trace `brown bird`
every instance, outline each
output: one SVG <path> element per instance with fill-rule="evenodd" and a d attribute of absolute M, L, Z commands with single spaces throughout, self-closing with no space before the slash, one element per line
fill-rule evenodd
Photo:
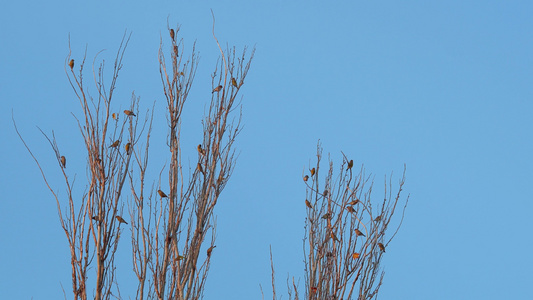
<path fill-rule="evenodd" d="M 168 197 L 163 191 L 159 190 L 157 191 L 159 195 L 163 198 L 167 198 Z"/>
<path fill-rule="evenodd" d="M 132 111 L 128 110 L 124 110 L 124 113 L 129 116 L 134 116 L 135 117 L 136 116 Z"/>
<path fill-rule="evenodd" d="M 112 113 L 112 118 L 115 120 L 117 120 L 117 115 L 114 113 Z"/>
<path fill-rule="evenodd" d="M 110 147 L 111 147 L 115 148 L 119 146 L 120 142 L 120 140 L 116 140 Z"/>
<path fill-rule="evenodd" d="M 117 216 L 114 218 L 116 218 L 118 222 L 119 220 L 119 223 L 123 223 L 128 224 L 121 216 Z"/>
<path fill-rule="evenodd" d="M 218 86 L 214 89 L 212 93 L 221 91 L 223 87 L 221 86 L 223 85 L 220 85 Z"/>
<path fill-rule="evenodd" d="M 185 259 L 185 256 L 178 255 L 174 260 L 177 261 L 181 261 L 179 260 Z"/>
<path fill-rule="evenodd" d="M 317 287 L 311 287 L 311 291 L 313 294 L 317 292 L 318 288 L 317 290 Z"/>
<path fill-rule="evenodd" d="M 374 221 L 378 222 L 382 220 L 382 216 L 381 215 L 377 216 L 374 220 Z"/>
<path fill-rule="evenodd" d="M 69 65 L 71 69 L 72 70 L 73 70 L 74 64 L 74 59 L 71 59 L 69 63 Z"/>
<path fill-rule="evenodd" d="M 235 87 L 238 87 L 237 82 L 235 78 L 231 78 L 232 85 Z"/>
<path fill-rule="evenodd" d="M 385 246 L 381 243 L 378 243 L 378 247 L 379 247 L 381 251 L 386 252 L 385 250 Z"/>
<path fill-rule="evenodd" d="M 329 213 L 327 213 L 323 215 L 322 218 L 323 219 L 327 219 L 331 218 L 331 214 Z"/>
<path fill-rule="evenodd" d="M 313 168 L 310 170 L 311 176 L 314 176 L 315 172 L 315 168 Z"/>
<path fill-rule="evenodd" d="M 360 230 L 356 229 L 355 228 L 355 232 L 357 236 L 365 236 Z"/>
<path fill-rule="evenodd" d="M 175 32 L 174 29 L 170 29 L 170 35 L 172 40 L 174 40 L 175 36 Z"/>
<path fill-rule="evenodd" d="M 312 208 L 312 207 L 311 203 L 307 200 L 305 200 L 305 203 L 308 208 Z"/>
<path fill-rule="evenodd" d="M 324 189 L 323 196 L 326 197 L 327 197 L 328 193 L 328 192 L 327 188 L 325 191 Z"/>
<path fill-rule="evenodd" d="M 131 147 L 131 143 L 127 143 L 125 146 L 125 150 L 127 154 L 130 154 Z"/>
<path fill-rule="evenodd" d="M 351 206 L 347 206 L 346 208 L 349 212 L 354 213 L 356 212 L 354 208 Z"/>
<path fill-rule="evenodd" d="M 203 174 L 204 174 L 204 172 L 201 164 L 199 162 L 197 165 L 197 169 Z"/>
<path fill-rule="evenodd" d="M 350 160 L 348 163 L 347 169 L 351 169 L 353 166 L 353 160 Z"/>
<path fill-rule="evenodd" d="M 308 181 L 309 177 L 308 175 L 305 175 L 303 179 L 305 182 Z"/>
<path fill-rule="evenodd" d="M 356 259 L 360 257 L 360 254 L 358 253 L 353 253 L 352 256 L 353 259 Z"/>
<path fill-rule="evenodd" d="M 91 219 L 96 221 L 99 222 L 100 220 L 98 216 L 96 215 L 91 218 Z"/>
<path fill-rule="evenodd" d="M 355 205 L 359 203 L 360 201 L 356 199 L 357 200 L 354 200 L 348 203 L 350 205 Z"/>
<path fill-rule="evenodd" d="M 200 143 L 197 147 L 198 152 L 202 155 L 205 155 L 205 151 L 206 150 L 202 149 L 202 147 Z"/>
<path fill-rule="evenodd" d="M 211 246 L 211 247 L 207 249 L 207 256 L 210 257 L 213 249 L 217 247 L 215 246 Z"/>
<path fill-rule="evenodd" d="M 66 160 L 65 156 L 61 156 L 60 159 L 61 164 L 62 168 L 66 168 Z"/>

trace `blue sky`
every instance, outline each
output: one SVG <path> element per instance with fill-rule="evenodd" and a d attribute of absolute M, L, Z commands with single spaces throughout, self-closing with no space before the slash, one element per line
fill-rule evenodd
<path fill-rule="evenodd" d="M 287 275 L 299 277 L 303 288 L 302 242 L 305 213 L 305 186 L 300 178 L 303 171 L 315 158 L 318 139 L 337 165 L 341 162 L 340 150 L 376 177 L 375 199 L 380 200 L 384 176 L 394 171 L 394 183 L 407 164 L 405 192 L 411 195 L 402 230 L 388 248 L 383 264 L 386 273 L 380 299 L 532 299 L 531 278 L 533 243 L 531 238 L 533 201 L 532 193 L 533 47 L 533 3 L 525 1 L 352 1 L 333 4 L 315 1 L 168 1 L 153 3 L 128 3 L 119 1 L 61 2 L 29 2 L 5 1 L 0 4 L 0 140 L 4 141 L 1 158 L 0 186 L 3 201 L 0 213 L 1 295 L 7 299 L 57 299 L 62 297 L 61 285 L 70 291 L 70 260 L 66 239 L 59 225 L 55 203 L 35 165 L 16 135 L 10 118 L 13 111 L 20 130 L 40 160 L 56 191 L 64 190 L 52 152 L 36 126 L 47 132 L 54 130 L 62 148 L 73 156 L 83 151 L 74 117 L 81 112 L 63 70 L 70 36 L 74 59 L 81 58 L 87 45 L 88 61 L 101 49 L 109 67 L 125 30 L 132 33 L 116 93 L 116 107 L 127 107 L 132 91 L 141 98 L 141 106 L 148 108 L 156 101 L 156 112 L 162 113 L 163 97 L 156 58 L 161 34 L 167 39 L 167 17 L 171 25 L 180 23 L 186 49 L 196 40 L 201 59 L 190 100 L 186 105 L 183 126 L 192 154 L 201 137 L 201 115 L 210 95 L 210 76 L 219 54 L 211 35 L 211 8 L 215 12 L 217 37 L 223 44 L 256 47 L 257 51 L 243 91 L 243 131 L 237 142 L 240 155 L 237 167 L 216 209 L 218 228 L 217 246 L 205 293 L 206 299 L 260 299 L 260 283 L 269 299 L 270 276 L 269 245 L 273 248 L 279 295 L 285 288 Z M 118 252 L 119 276 L 123 298 L 135 297 L 135 282 L 131 272 L 130 244 L 124 242 Z M 77 189 L 83 190 L 84 163 L 69 160 L 69 171 L 78 174 Z M 166 155 L 164 147 L 153 147 L 155 157 Z M 165 139 L 166 131 L 155 132 L 154 138 Z"/>

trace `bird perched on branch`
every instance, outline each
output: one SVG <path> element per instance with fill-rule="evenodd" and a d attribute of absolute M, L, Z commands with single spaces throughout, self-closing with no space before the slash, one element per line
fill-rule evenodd
<path fill-rule="evenodd" d="M 123 223 L 128 224 L 121 216 L 117 216 L 114 218 L 116 218 L 118 222 L 119 220 L 119 223 Z"/>
<path fill-rule="evenodd" d="M 112 113 L 112 118 L 115 120 L 117 120 L 117 116 L 116 113 Z"/>
<path fill-rule="evenodd" d="M 305 175 L 303 179 L 305 182 L 308 181 L 309 177 L 308 175 Z"/>
<path fill-rule="evenodd" d="M 354 208 L 351 206 L 347 206 L 346 209 L 351 213 L 355 213 L 356 212 Z"/>
<path fill-rule="evenodd" d="M 357 236 L 364 236 L 365 238 L 365 236 L 359 229 L 355 229 L 355 232 Z"/>
<path fill-rule="evenodd" d="M 91 219 L 96 221 L 99 222 L 100 220 L 100 218 L 96 215 L 91 218 Z"/>
<path fill-rule="evenodd" d="M 353 206 L 354 205 L 358 204 L 360 201 L 356 199 L 357 200 L 354 200 L 348 203 L 348 204 Z"/>
<path fill-rule="evenodd" d="M 197 165 L 197 169 L 203 174 L 204 174 L 204 172 L 201 164 L 199 162 Z"/>
<path fill-rule="evenodd" d="M 168 197 L 163 191 L 159 190 L 157 191 L 159 195 L 163 198 L 167 198 Z"/>
<path fill-rule="evenodd" d="M 220 85 L 218 86 L 214 89 L 213 89 L 212 93 L 221 91 L 223 87 L 221 86 L 223 85 Z"/>
<path fill-rule="evenodd" d="M 116 140 L 110 147 L 111 147 L 115 148 L 119 146 L 120 142 L 120 140 Z"/>
<path fill-rule="evenodd" d="M 178 255 L 174 260 L 177 261 L 181 261 L 179 260 L 185 259 L 185 256 Z"/>
<path fill-rule="evenodd" d="M 134 116 L 135 117 L 136 116 L 132 111 L 128 110 L 124 110 L 124 113 L 128 116 Z"/>
<path fill-rule="evenodd" d="M 329 213 L 327 213 L 323 215 L 322 218 L 323 219 L 330 219 L 331 218 L 331 214 Z"/>
<path fill-rule="evenodd" d="M 200 143 L 197 147 L 198 152 L 202 155 L 205 155 L 206 153 L 204 149 L 202 149 L 202 145 Z"/>
<path fill-rule="evenodd" d="M 351 169 L 353 166 L 353 160 L 351 160 L 348 162 L 347 169 Z"/>
<path fill-rule="evenodd" d="M 232 84 L 234 87 L 238 87 L 236 79 L 232 77 L 231 80 Z"/>
<path fill-rule="evenodd" d="M 170 29 L 170 35 L 172 40 L 174 41 L 175 37 L 175 33 L 174 29 Z"/>
<path fill-rule="evenodd" d="M 376 222 L 378 222 L 382 220 L 382 216 L 381 215 L 377 216 L 374 220 Z"/>
<path fill-rule="evenodd" d="M 353 253 L 352 256 L 353 259 L 356 259 L 360 257 L 360 254 L 358 253 Z"/>
<path fill-rule="evenodd" d="M 61 156 L 60 159 L 61 164 L 62 168 L 66 168 L 66 160 L 65 156 Z"/>
<path fill-rule="evenodd" d="M 71 69 L 72 70 L 73 70 L 74 64 L 74 59 L 71 59 L 69 63 L 69 65 Z"/>
<path fill-rule="evenodd" d="M 125 146 L 125 150 L 127 154 L 130 154 L 131 147 L 131 143 L 127 143 Z"/>
<path fill-rule="evenodd" d="M 313 168 L 310 170 L 311 176 L 314 176 L 315 172 L 315 168 Z"/>
<path fill-rule="evenodd" d="M 385 246 L 381 243 L 378 243 L 378 247 L 379 247 L 381 251 L 386 252 L 385 250 Z"/>
<path fill-rule="evenodd" d="M 312 207 L 311 203 L 307 200 L 305 200 L 305 203 L 308 208 L 312 208 Z"/>
<path fill-rule="evenodd" d="M 215 246 L 211 246 L 211 247 L 207 249 L 207 256 L 210 257 L 213 249 L 217 247 Z"/>

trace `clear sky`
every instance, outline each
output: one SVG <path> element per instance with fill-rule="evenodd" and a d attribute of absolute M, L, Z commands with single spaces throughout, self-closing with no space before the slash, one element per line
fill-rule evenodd
<path fill-rule="evenodd" d="M 205 293 L 206 299 L 260 299 L 260 283 L 270 299 L 269 244 L 273 250 L 279 294 L 285 291 L 287 275 L 299 277 L 303 288 L 302 242 L 305 213 L 305 187 L 300 176 L 315 158 L 318 139 L 337 165 L 341 162 L 340 150 L 376 177 L 375 201 L 381 200 L 384 175 L 394 172 L 393 184 L 407 164 L 405 192 L 412 194 L 403 227 L 389 247 L 382 263 L 386 273 L 380 299 L 533 299 L 531 284 L 532 257 L 533 107 L 533 3 L 529 1 L 341 1 L 179 1 L 67 1 L 1 1 L 0 10 L 0 118 L 2 205 L 0 209 L 0 296 L 5 299 L 62 299 L 61 284 L 71 296 L 70 261 L 66 238 L 59 225 L 55 202 L 42 180 L 37 167 L 16 135 L 10 118 L 13 111 L 20 130 L 43 165 L 56 191 L 65 194 L 60 175 L 50 147 L 36 127 L 55 133 L 63 150 L 82 157 L 81 139 L 73 116 L 81 113 L 64 71 L 70 33 L 74 59 L 81 59 L 86 48 L 89 63 L 101 49 L 109 67 L 124 31 L 133 32 L 116 92 L 115 106 L 125 108 L 134 90 L 146 110 L 156 101 L 156 111 L 162 112 L 163 94 L 158 70 L 157 53 L 161 34 L 167 39 L 166 25 L 180 23 L 186 49 L 196 40 L 201 59 L 190 100 L 186 105 L 183 126 L 192 154 L 201 137 L 201 118 L 205 103 L 210 100 L 211 74 L 219 54 L 211 35 L 211 8 L 216 13 L 218 39 L 224 44 L 258 48 L 242 93 L 244 130 L 238 139 L 239 161 L 232 178 L 217 205 L 218 240 Z M 135 297 L 136 282 L 132 274 L 130 244 L 123 240 L 117 254 L 119 280 L 123 298 Z M 69 161 L 69 171 L 78 174 L 77 189 L 83 191 L 84 161 Z M 163 146 L 153 145 L 153 155 L 168 155 Z M 164 141 L 164 130 L 154 135 Z"/>

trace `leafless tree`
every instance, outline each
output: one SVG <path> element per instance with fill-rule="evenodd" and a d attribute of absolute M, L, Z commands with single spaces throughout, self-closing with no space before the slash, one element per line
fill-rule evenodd
<path fill-rule="evenodd" d="M 391 222 L 398 206 L 405 179 L 405 168 L 397 192 L 393 194 L 391 178 L 385 178 L 385 198 L 377 203 L 371 200 L 373 182 L 370 175 L 366 175 L 363 166 L 359 171 L 355 171 L 353 161 L 345 157 L 336 176 L 331 159 L 324 177 L 321 171 L 322 149 L 318 144 L 316 165 L 311 166 L 308 173 L 303 175 L 303 180 L 306 185 L 306 196 L 305 203 L 307 214 L 305 222 L 306 234 L 303 241 L 305 276 L 305 289 L 303 294 L 305 299 L 375 299 L 383 282 L 384 273 L 379 266 L 389 244 L 398 231 L 402 223 L 409 196 L 405 200 L 400 220 L 394 227 Z M 300 292 L 293 278 L 292 284 L 288 283 L 289 299 L 299 299 Z M 386 232 L 394 231 L 390 237 L 386 239 Z"/>
<path fill-rule="evenodd" d="M 169 134 L 167 144 L 169 149 L 168 186 L 159 181 L 157 189 L 146 191 L 144 187 L 148 153 L 149 135 L 147 140 L 143 158 L 137 160 L 141 184 L 137 188 L 132 184 L 134 199 L 134 212 L 132 216 L 134 262 L 136 274 L 139 280 L 137 298 L 175 299 L 201 299 L 215 245 L 216 231 L 216 221 L 213 210 L 222 191 L 231 176 L 236 160 L 233 144 L 241 129 L 241 114 L 237 97 L 246 77 L 254 52 L 247 58 L 245 48 L 241 56 L 237 57 L 235 48 L 224 51 L 219 47 L 222 57 L 212 76 L 211 101 L 203 121 L 203 138 L 199 139 L 199 145 L 184 145 L 197 150 L 197 160 L 193 166 L 184 165 L 182 157 L 182 146 L 180 136 L 181 115 L 196 73 L 198 63 L 194 45 L 190 57 L 185 60 L 183 40 L 178 38 L 180 28 L 169 28 L 171 45 L 170 62 L 167 63 L 162 40 L 160 44 L 159 57 L 160 70 L 166 101 Z M 150 279 L 148 287 L 146 290 L 146 279 Z M 213 38 L 218 42 L 213 29 Z"/>
<path fill-rule="evenodd" d="M 42 168 L 30 149 L 26 146 L 41 171 L 45 182 L 56 200 L 60 222 L 70 246 L 72 270 L 72 290 L 75 299 L 87 299 L 88 290 L 94 290 L 94 299 L 121 298 L 116 278 L 115 254 L 118 248 L 122 224 L 131 225 L 133 269 L 139 281 L 136 299 L 201 299 L 215 247 L 216 233 L 216 220 L 214 208 L 235 167 L 236 155 L 233 145 L 241 130 L 241 116 L 239 93 L 245 81 L 255 50 L 248 55 L 246 47 L 238 57 L 235 48 L 222 49 L 215 35 L 213 22 L 213 36 L 221 55 L 212 75 L 211 100 L 203 118 L 203 137 L 199 137 L 197 145 L 181 145 L 181 116 L 196 74 L 198 60 L 194 45 L 190 56 L 186 58 L 183 40 L 178 38 L 179 27 L 170 29 L 170 62 L 167 63 L 162 39 L 159 48 L 159 66 L 166 101 L 168 129 L 169 166 L 160 168 L 159 180 L 147 178 L 148 157 L 154 114 L 149 112 L 142 118 L 139 113 L 139 99 L 133 94 L 129 107 L 121 113 L 114 111 L 113 95 L 129 37 L 125 35 L 118 50 L 109 84 L 104 77 L 105 60 L 97 63 L 97 54 L 92 66 L 97 97 L 91 97 L 84 80 L 86 53 L 79 65 L 68 55 L 64 64 L 67 76 L 82 109 L 82 118 L 76 118 L 87 152 L 87 184 L 85 192 L 81 196 L 74 193 L 74 181 L 66 168 L 67 156 L 60 151 L 54 133 L 50 137 L 43 132 L 51 145 L 66 183 L 66 202 L 52 189 Z M 187 166 L 182 158 L 182 147 L 197 150 L 197 159 L 193 166 Z M 124 185 L 129 180 L 132 195 L 128 213 L 124 209 L 125 200 Z M 94 269 L 95 287 L 88 288 L 88 274 Z M 161 183 L 161 175 L 168 170 L 168 184 Z M 157 187 L 147 188 L 150 182 L 157 182 Z"/>

